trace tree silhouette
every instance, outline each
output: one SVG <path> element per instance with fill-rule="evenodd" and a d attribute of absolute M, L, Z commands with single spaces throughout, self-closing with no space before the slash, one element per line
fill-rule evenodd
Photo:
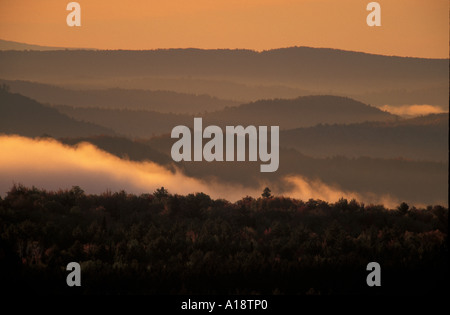
<path fill-rule="evenodd" d="M 163 187 L 156 189 L 154 193 L 153 194 L 155 197 L 161 199 L 165 197 L 168 197 L 169 193 L 168 194 L 168 190 Z"/>
<path fill-rule="evenodd" d="M 409 205 L 405 202 L 402 202 L 397 208 L 398 212 L 403 215 L 407 213 L 409 209 Z"/>
<path fill-rule="evenodd" d="M 263 192 L 262 195 L 263 198 L 270 198 L 272 197 L 271 190 L 267 187 L 266 187 Z"/>

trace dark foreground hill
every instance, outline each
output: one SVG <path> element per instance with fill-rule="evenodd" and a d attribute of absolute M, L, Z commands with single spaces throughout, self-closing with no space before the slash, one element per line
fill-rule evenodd
<path fill-rule="evenodd" d="M 222 294 L 226 295 L 241 294 L 301 294 L 341 295 L 346 294 L 371 295 L 401 295 L 448 294 L 448 209 L 441 206 L 431 206 L 421 210 L 404 203 L 391 210 L 379 205 L 363 205 L 354 200 L 341 199 L 333 203 L 316 200 L 300 200 L 282 197 L 244 198 L 234 203 L 223 200 L 214 200 L 201 192 L 184 196 L 171 194 L 164 188 L 138 196 L 120 192 L 109 192 L 99 195 L 86 195 L 80 187 L 54 192 L 19 186 L 13 186 L 4 199 L 0 199 L 0 288 L 2 292 L 19 295 L 54 294 Z M 81 287 L 68 287 L 65 280 L 70 272 L 65 270 L 69 262 L 78 262 L 81 267 Z M 381 287 L 371 287 L 366 283 L 368 262 L 377 262 L 381 269 Z"/>

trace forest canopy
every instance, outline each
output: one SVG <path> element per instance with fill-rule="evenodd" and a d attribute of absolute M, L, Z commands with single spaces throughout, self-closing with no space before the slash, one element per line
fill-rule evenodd
<path fill-rule="evenodd" d="M 355 200 L 340 199 L 334 203 L 311 199 L 306 201 L 271 195 L 268 187 L 259 198 L 246 197 L 234 203 L 219 199 L 214 200 L 204 193 L 183 195 L 171 194 L 170 189 L 162 187 L 151 193 L 139 195 L 108 191 L 99 195 L 86 194 L 78 185 L 69 190 L 50 191 L 14 185 L 0 202 L 0 287 L 10 293 L 107 294 L 373 294 L 437 293 L 446 284 L 448 273 L 448 208 L 437 205 L 419 209 L 402 202 L 396 209 L 388 209 L 381 205 L 365 205 Z M 382 269 L 382 286 L 374 290 L 366 285 L 366 265 L 372 261 L 378 262 Z M 81 265 L 82 287 L 72 288 L 66 285 L 66 264 L 77 261 Z"/>

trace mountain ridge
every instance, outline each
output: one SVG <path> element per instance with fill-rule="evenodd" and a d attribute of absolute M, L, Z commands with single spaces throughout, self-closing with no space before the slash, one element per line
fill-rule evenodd
<path fill-rule="evenodd" d="M 172 128 L 178 125 L 192 126 L 194 116 L 201 116 L 205 125 L 215 124 L 220 126 L 231 125 L 255 125 L 260 126 L 279 125 L 281 130 L 302 127 L 312 126 L 319 123 L 329 123 L 334 122 L 347 123 L 377 120 L 381 121 L 394 120 L 397 116 L 388 113 L 349 98 L 336 96 L 305 96 L 292 99 L 263 100 L 226 108 L 217 111 L 204 113 L 199 115 L 173 114 L 139 110 L 86 108 L 78 108 L 66 106 L 57 106 L 56 108 L 63 113 L 78 120 L 88 121 L 112 129 L 121 134 L 133 137 L 145 138 L 171 132 Z"/>
<path fill-rule="evenodd" d="M 101 134 L 110 135 L 115 135 L 115 132 L 110 129 L 87 122 L 78 121 L 63 114 L 53 108 L 45 106 L 32 99 L 16 93 L 9 93 L 3 86 L 0 90 L 0 132 L 8 134 L 18 134 L 24 136 L 44 136 L 42 135 L 57 137 L 81 135 L 97 135 Z"/>
<path fill-rule="evenodd" d="M 19 48 L 28 49 L 27 47 L 47 49 L 50 50 L 81 50 L 114 51 L 177 51 L 181 50 L 200 51 L 237 51 L 250 52 L 260 54 L 271 52 L 278 52 L 291 49 L 319 49 L 324 51 L 347 52 L 377 56 L 419 59 L 431 59 L 446 60 L 449 58 L 431 58 L 412 56 L 406 56 L 382 54 L 374 53 L 363 51 L 350 50 L 338 48 L 324 47 L 316 47 L 299 45 L 272 48 L 270 49 L 263 49 L 261 50 L 245 48 L 202 48 L 194 47 L 174 48 L 176 47 L 168 48 L 140 49 L 128 49 L 124 48 L 120 49 L 109 49 L 89 48 L 71 47 L 53 46 L 32 44 L 24 42 L 0 39 L 0 50 L 4 50 L 9 45 L 15 45 Z"/>
<path fill-rule="evenodd" d="M 260 52 L 245 50 L 222 50 L 176 49 L 136 51 L 130 50 L 110 50 L 24 51 L 0 51 L 0 67 L 4 77 L 14 74 L 39 75 L 57 75 L 61 78 L 83 76 L 101 77 L 108 76 L 118 77 L 150 75 L 161 76 L 187 76 L 212 78 L 220 76 L 253 81 L 301 85 L 333 84 L 340 86 L 349 82 L 356 84 L 363 84 L 383 83 L 382 79 L 390 82 L 384 82 L 383 86 L 390 87 L 394 81 L 398 85 L 427 80 L 431 83 L 437 80 L 448 79 L 448 59 L 432 59 L 386 56 L 321 48 L 294 47 Z"/>
<path fill-rule="evenodd" d="M 70 50 L 89 49 L 87 48 L 73 48 L 65 47 L 51 46 L 41 45 L 31 44 L 20 42 L 0 39 L 0 50 L 36 50 L 40 51 L 57 50 Z"/>
<path fill-rule="evenodd" d="M 88 108 L 89 107 L 100 108 L 123 109 L 153 110 L 163 113 L 193 113 L 219 109 L 228 106 L 235 106 L 240 104 L 234 101 L 221 99 L 207 95 L 201 95 L 181 93 L 163 90 L 149 90 L 116 88 L 96 89 L 72 89 L 48 84 L 19 80 L 6 80 L 0 79 L 0 84 L 5 84 L 9 86 L 10 90 L 37 100 L 42 103 L 48 103 L 54 105 L 63 105 Z"/>

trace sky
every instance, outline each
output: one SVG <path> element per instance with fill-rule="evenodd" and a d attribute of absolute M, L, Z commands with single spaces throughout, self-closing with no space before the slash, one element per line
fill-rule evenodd
<path fill-rule="evenodd" d="M 365 21 L 369 12 L 365 9 L 370 0 L 173 0 L 135 0 L 129 1 L 107 0 L 78 0 L 81 7 L 81 27 L 69 27 L 66 23 L 68 0 L 0 0 L 0 39 L 47 46 L 111 49 L 197 48 L 210 49 L 218 48 L 264 50 L 295 46 L 324 47 L 388 55 L 434 58 L 449 58 L 449 19 L 448 0 L 380 0 L 381 14 L 381 27 L 369 27 Z"/>

